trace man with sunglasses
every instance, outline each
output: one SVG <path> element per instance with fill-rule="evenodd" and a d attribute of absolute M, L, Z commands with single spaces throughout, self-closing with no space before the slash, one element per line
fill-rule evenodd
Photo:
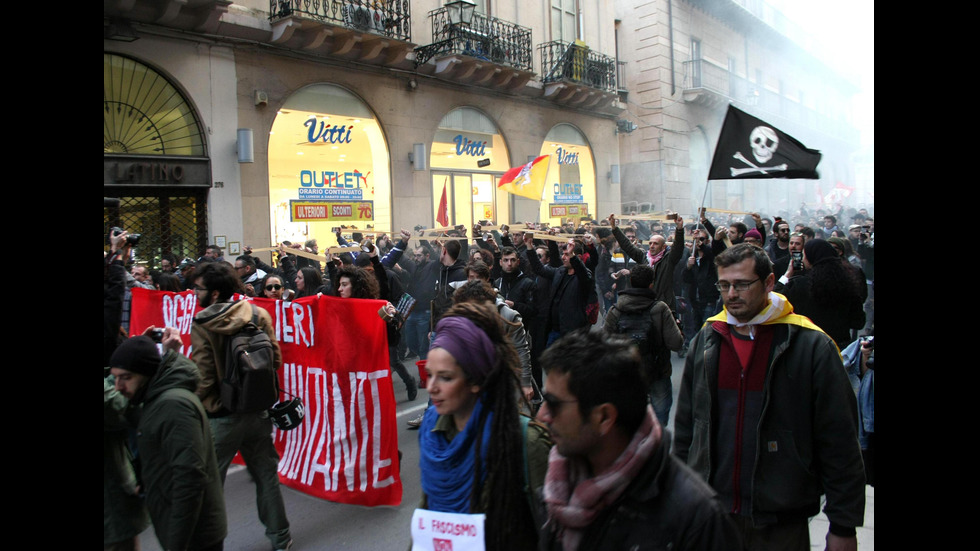
<path fill-rule="evenodd" d="M 261 290 L 254 287 L 266 276 L 266 272 L 258 268 L 254 259 L 250 254 L 238 256 L 235 261 L 234 268 L 236 274 L 241 280 L 247 295 L 253 297 L 257 295 L 261 295 Z"/>
<path fill-rule="evenodd" d="M 790 232 L 789 224 L 784 220 L 778 220 L 775 225 L 773 231 L 773 239 L 769 240 L 765 248 L 772 262 L 776 262 L 781 259 L 789 256 L 790 252 L 789 248 Z"/>
<path fill-rule="evenodd" d="M 683 278 L 694 312 L 696 332 L 703 324 L 705 320 L 717 311 L 716 305 L 720 296 L 716 285 L 718 278 L 717 269 L 714 263 L 714 254 L 711 247 L 711 240 L 708 232 L 699 226 L 694 231 L 694 253 L 687 258 L 686 267 Z M 686 338 L 685 348 L 694 334 Z"/>
<path fill-rule="evenodd" d="M 732 550 L 743 549 L 736 529 L 717 500 L 712 489 L 670 454 L 669 438 L 653 412 L 641 374 L 640 357 L 631 340 L 591 331 L 586 328 L 567 334 L 546 351 L 541 359 L 548 377 L 538 420 L 548 425 L 553 443 L 543 495 L 549 518 L 541 530 L 542 549 L 572 549 L 605 550 L 638 549 Z"/>
<path fill-rule="evenodd" d="M 855 527 L 862 525 L 865 504 L 864 471 L 857 436 L 856 402 L 834 341 L 808 319 L 795 313 L 785 297 L 772 291 L 776 282 L 767 253 L 747 243 L 733 246 L 717 256 L 718 284 L 726 309 L 710 319 L 695 338 L 688 355 L 676 408 L 674 453 L 711 484 L 738 527 L 748 549 L 810 550 L 808 519 L 819 512 L 821 494 L 826 494 L 825 512 L 830 522 L 827 550 L 856 550 Z"/>

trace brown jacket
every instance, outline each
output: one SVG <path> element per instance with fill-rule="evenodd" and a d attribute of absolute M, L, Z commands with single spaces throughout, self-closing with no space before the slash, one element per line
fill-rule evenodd
<path fill-rule="evenodd" d="M 195 317 L 191 332 L 192 348 L 191 358 L 201 372 L 201 382 L 197 390 L 197 394 L 208 413 L 219 413 L 222 409 L 220 398 L 220 383 L 224 376 L 225 355 L 227 346 L 227 338 L 236 334 L 252 319 L 253 309 L 250 302 L 243 300 L 238 302 L 224 302 L 214 304 L 198 313 Z M 258 326 L 268 334 L 274 345 L 274 356 L 276 370 L 282 366 L 281 352 L 275 334 L 270 314 L 264 308 L 255 308 L 258 318 Z"/>

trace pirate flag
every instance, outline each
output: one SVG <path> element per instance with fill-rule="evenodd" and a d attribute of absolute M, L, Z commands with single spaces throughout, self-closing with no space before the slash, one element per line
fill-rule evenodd
<path fill-rule="evenodd" d="M 709 180 L 720 179 L 800 178 L 819 179 L 816 169 L 822 154 L 816 150 L 807 149 L 802 143 L 765 122 L 730 105 L 717 144 L 708 177 Z"/>

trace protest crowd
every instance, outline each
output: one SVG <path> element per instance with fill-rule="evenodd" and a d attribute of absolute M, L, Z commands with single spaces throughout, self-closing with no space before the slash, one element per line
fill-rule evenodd
<path fill-rule="evenodd" d="M 417 512 L 455 538 L 482 534 L 486 549 L 810 549 L 807 521 L 822 509 L 828 518 L 827 549 L 857 549 L 855 529 L 864 523 L 865 484 L 874 485 L 874 221 L 867 210 L 838 207 L 768 215 L 704 209 L 696 214 L 628 215 L 563 220 L 561 226 L 520 222 L 382 233 L 338 227 L 337 246 L 321 251 L 317 241 L 277 244 L 271 255 L 247 248 L 233 259 L 213 244 L 197 259 L 162 256 L 159 273 L 133 261 L 133 240 L 123 227 L 110 230 L 104 262 L 104 549 L 138 549 L 138 535 L 152 524 L 163 549 L 222 549 L 228 524 L 222 488 L 230 464 L 238 451 L 256 485 L 256 506 L 271 549 L 289 549 L 293 542 L 280 488 L 281 433 L 301 421 L 294 408 L 278 417 L 267 406 L 246 407 L 254 387 L 229 381 L 245 362 L 267 363 L 282 382 L 287 345 L 280 342 L 282 306 L 272 313 L 256 304 L 333 300 L 355 307 L 365 301 L 383 325 L 373 355 L 383 357 L 411 401 L 422 399 L 416 361 L 424 368 L 429 408 L 408 423 L 419 432 L 422 501 Z M 159 291 L 193 296 L 197 309 L 189 329 L 137 325 L 138 301 Z M 686 361 L 676 405 L 671 380 L 671 353 Z M 243 360 L 230 351 L 244 339 L 266 343 Z M 405 538 L 390 545 L 399 550 L 422 537 L 406 529 Z M 479 530 L 467 519 L 484 514 Z M 293 340 L 314 337 L 297 329 Z"/>

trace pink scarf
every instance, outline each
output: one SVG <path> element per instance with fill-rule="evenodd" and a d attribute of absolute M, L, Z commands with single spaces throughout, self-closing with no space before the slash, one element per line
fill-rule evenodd
<path fill-rule="evenodd" d="M 544 490 L 544 497 L 550 517 L 559 527 L 559 534 L 564 551 L 575 551 L 579 546 L 585 530 L 604 509 L 615 502 L 625 491 L 650 457 L 662 438 L 662 429 L 654 414 L 652 407 L 648 405 L 646 415 L 638 430 L 626 448 L 607 471 L 589 479 L 586 460 L 578 458 L 567 458 L 558 453 L 557 446 L 551 449 Z"/>
<path fill-rule="evenodd" d="M 656 263 L 660 261 L 668 250 L 666 247 L 657 254 L 653 256 L 650 252 L 648 248 L 647 255 L 649 263 L 651 267 L 656 265 Z"/>

